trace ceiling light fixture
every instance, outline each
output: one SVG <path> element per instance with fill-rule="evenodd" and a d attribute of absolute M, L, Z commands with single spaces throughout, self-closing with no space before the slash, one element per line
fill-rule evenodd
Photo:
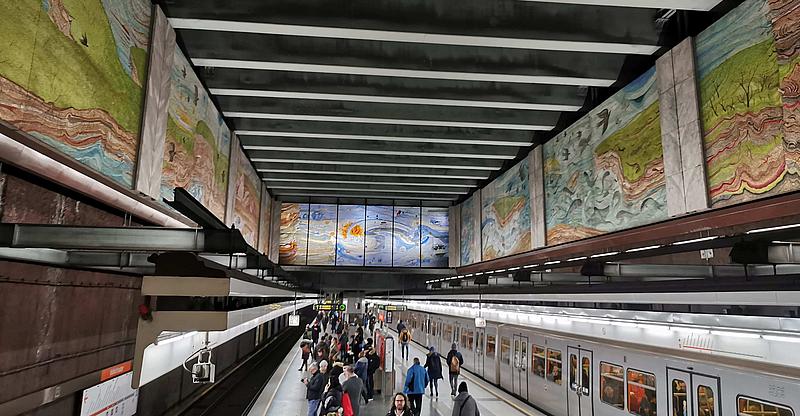
<path fill-rule="evenodd" d="M 500 139 L 495 140 L 467 139 L 456 139 L 446 138 L 424 137 L 388 136 L 338 134 L 320 133 L 290 132 L 263 130 L 236 130 L 234 133 L 239 136 L 277 137 L 286 138 L 309 138 L 322 139 L 345 140 L 368 141 L 408 142 L 417 143 L 457 144 L 474 145 L 501 146 L 508 146 L 527 147 L 531 145 L 531 141 L 508 141 Z"/>
<path fill-rule="evenodd" d="M 629 253 L 633 252 L 636 252 L 654 249 L 662 247 L 662 245 L 650 245 L 652 246 L 648 246 L 631 249 L 630 249 L 623 251 Z"/>
<path fill-rule="evenodd" d="M 713 240 L 719 238 L 719 236 L 707 236 L 709 237 L 704 237 L 687 240 L 680 241 L 672 243 L 673 246 L 683 245 L 693 243 L 707 241 Z"/>

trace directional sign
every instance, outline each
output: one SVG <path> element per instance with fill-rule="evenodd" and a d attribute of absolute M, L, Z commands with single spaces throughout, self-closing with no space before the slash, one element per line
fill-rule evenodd
<path fill-rule="evenodd" d="M 391 311 L 405 311 L 407 310 L 407 306 L 405 305 L 386 305 L 386 309 L 384 310 Z"/>
<path fill-rule="evenodd" d="M 346 304 L 318 303 L 313 305 L 313 309 L 319 311 L 334 311 L 334 310 L 343 312 L 346 311 Z"/>

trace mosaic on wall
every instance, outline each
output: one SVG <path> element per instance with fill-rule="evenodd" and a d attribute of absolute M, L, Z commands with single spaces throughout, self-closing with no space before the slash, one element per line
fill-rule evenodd
<path fill-rule="evenodd" d="M 659 108 L 655 69 L 651 69 L 543 146 L 545 199 L 546 241 L 548 245 L 558 244 L 667 219 L 665 182 Z"/>
<path fill-rule="evenodd" d="M 482 209 L 481 234 L 482 242 L 482 260 L 489 260 L 531 250 L 531 210 L 529 186 L 529 162 L 527 158 L 500 176 L 481 191 Z"/>
<path fill-rule="evenodd" d="M 337 211 L 337 206 L 332 204 L 310 204 L 308 232 L 308 259 L 306 264 L 311 265 L 335 265 L 336 257 Z"/>
<path fill-rule="evenodd" d="M 336 242 L 336 266 L 363 266 L 365 263 L 365 235 L 366 207 L 363 205 L 340 205 L 338 208 L 338 234 Z"/>
<path fill-rule="evenodd" d="M 448 247 L 449 235 L 449 212 L 448 208 L 440 208 L 422 207 L 421 242 L 421 261 L 423 267 L 449 267 Z"/>
<path fill-rule="evenodd" d="M 309 225 L 309 204 L 283 203 L 280 208 L 280 226 L 279 249 L 279 263 L 291 265 L 305 265 L 307 256 Z"/>
<path fill-rule="evenodd" d="M 365 239 L 365 264 L 368 266 L 392 266 L 393 228 L 393 206 L 367 206 L 366 232 Z"/>
<path fill-rule="evenodd" d="M 775 1 L 747 0 L 698 36 L 696 40 L 696 51 L 699 82 L 702 126 L 705 147 L 706 167 L 712 206 L 717 207 L 748 201 L 756 198 L 800 189 L 800 174 L 798 170 L 800 131 L 797 114 L 800 97 L 800 55 L 798 51 L 798 25 L 800 21 L 800 1 Z"/>
<path fill-rule="evenodd" d="M 394 210 L 393 255 L 393 265 L 396 267 L 420 267 L 420 225 L 421 221 L 420 214 L 420 207 L 401 207 L 395 206 Z"/>
<path fill-rule="evenodd" d="M 270 223 L 272 215 L 273 202 L 265 186 L 262 188 L 261 197 L 260 222 L 259 229 L 258 250 L 265 255 L 269 255 L 270 245 Z"/>
<path fill-rule="evenodd" d="M 125 186 L 131 187 L 137 157 L 147 71 L 151 10 L 150 2 L 146 0 L 85 0 L 65 2 L 58 0 L 16 0 L 0 2 L 0 16 L 4 17 L 0 30 L 0 118 L 52 147 Z"/>
<path fill-rule="evenodd" d="M 460 248 L 459 246 L 461 266 L 480 262 L 480 251 L 479 230 L 476 229 L 475 224 L 479 221 L 480 211 L 480 192 L 475 193 L 461 204 L 461 213 Z"/>
<path fill-rule="evenodd" d="M 229 175 L 229 158 L 231 147 L 231 135 L 223 119 L 210 99 L 183 53 L 176 46 L 174 54 L 174 62 L 171 74 L 171 91 L 168 109 L 167 129 L 164 149 L 161 193 L 163 198 L 170 200 L 174 198 L 174 188 L 181 187 L 185 189 L 220 219 L 225 219 L 226 203 Z"/>
<path fill-rule="evenodd" d="M 234 151 L 236 167 L 233 171 L 234 175 L 232 184 L 233 188 L 233 214 L 232 223 L 239 230 L 250 245 L 256 246 L 259 235 L 259 212 L 261 201 L 261 197 L 260 192 L 261 182 L 260 178 L 241 148 L 238 145 Z"/>

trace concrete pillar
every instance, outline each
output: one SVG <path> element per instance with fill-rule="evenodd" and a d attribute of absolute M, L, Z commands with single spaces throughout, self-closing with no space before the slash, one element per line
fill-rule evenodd
<path fill-rule="evenodd" d="M 542 248 L 546 246 L 544 190 L 543 161 L 543 148 L 540 144 L 532 150 L 529 155 L 529 186 L 531 209 L 531 239 L 532 249 Z"/>
<path fill-rule="evenodd" d="M 461 266 L 460 261 L 460 250 L 461 214 L 461 205 L 449 207 L 448 219 L 449 231 L 448 249 L 449 263 L 449 267 L 453 268 Z"/>
<path fill-rule="evenodd" d="M 176 46 L 175 33 L 164 14 L 159 7 L 155 7 L 153 17 L 153 34 L 150 45 L 150 62 L 149 66 L 140 145 L 134 189 L 155 199 L 160 199 L 160 189 L 162 177 L 162 166 L 168 115 L 168 108 L 171 91 L 171 74 L 174 52 Z"/>
<path fill-rule="evenodd" d="M 710 208 L 705 166 L 704 146 L 700 122 L 699 94 L 696 76 L 694 53 L 694 46 L 692 38 L 688 38 L 656 61 L 658 83 L 663 153 L 667 194 L 667 207 L 669 216 L 677 216 Z"/>

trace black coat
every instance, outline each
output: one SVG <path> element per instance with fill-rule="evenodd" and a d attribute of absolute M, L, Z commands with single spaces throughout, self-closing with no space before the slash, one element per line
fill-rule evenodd
<path fill-rule="evenodd" d="M 324 387 L 325 380 L 321 373 L 317 372 L 312 376 L 309 379 L 307 386 L 306 400 L 317 400 L 321 399 Z"/>
<path fill-rule="evenodd" d="M 365 356 L 368 360 L 368 372 L 369 374 L 373 374 L 380 366 L 380 358 L 377 353 L 373 354 L 369 353 Z"/>
<path fill-rule="evenodd" d="M 442 365 L 440 353 L 434 352 L 428 354 L 424 367 L 427 369 L 430 380 L 443 379 L 442 372 Z"/>

